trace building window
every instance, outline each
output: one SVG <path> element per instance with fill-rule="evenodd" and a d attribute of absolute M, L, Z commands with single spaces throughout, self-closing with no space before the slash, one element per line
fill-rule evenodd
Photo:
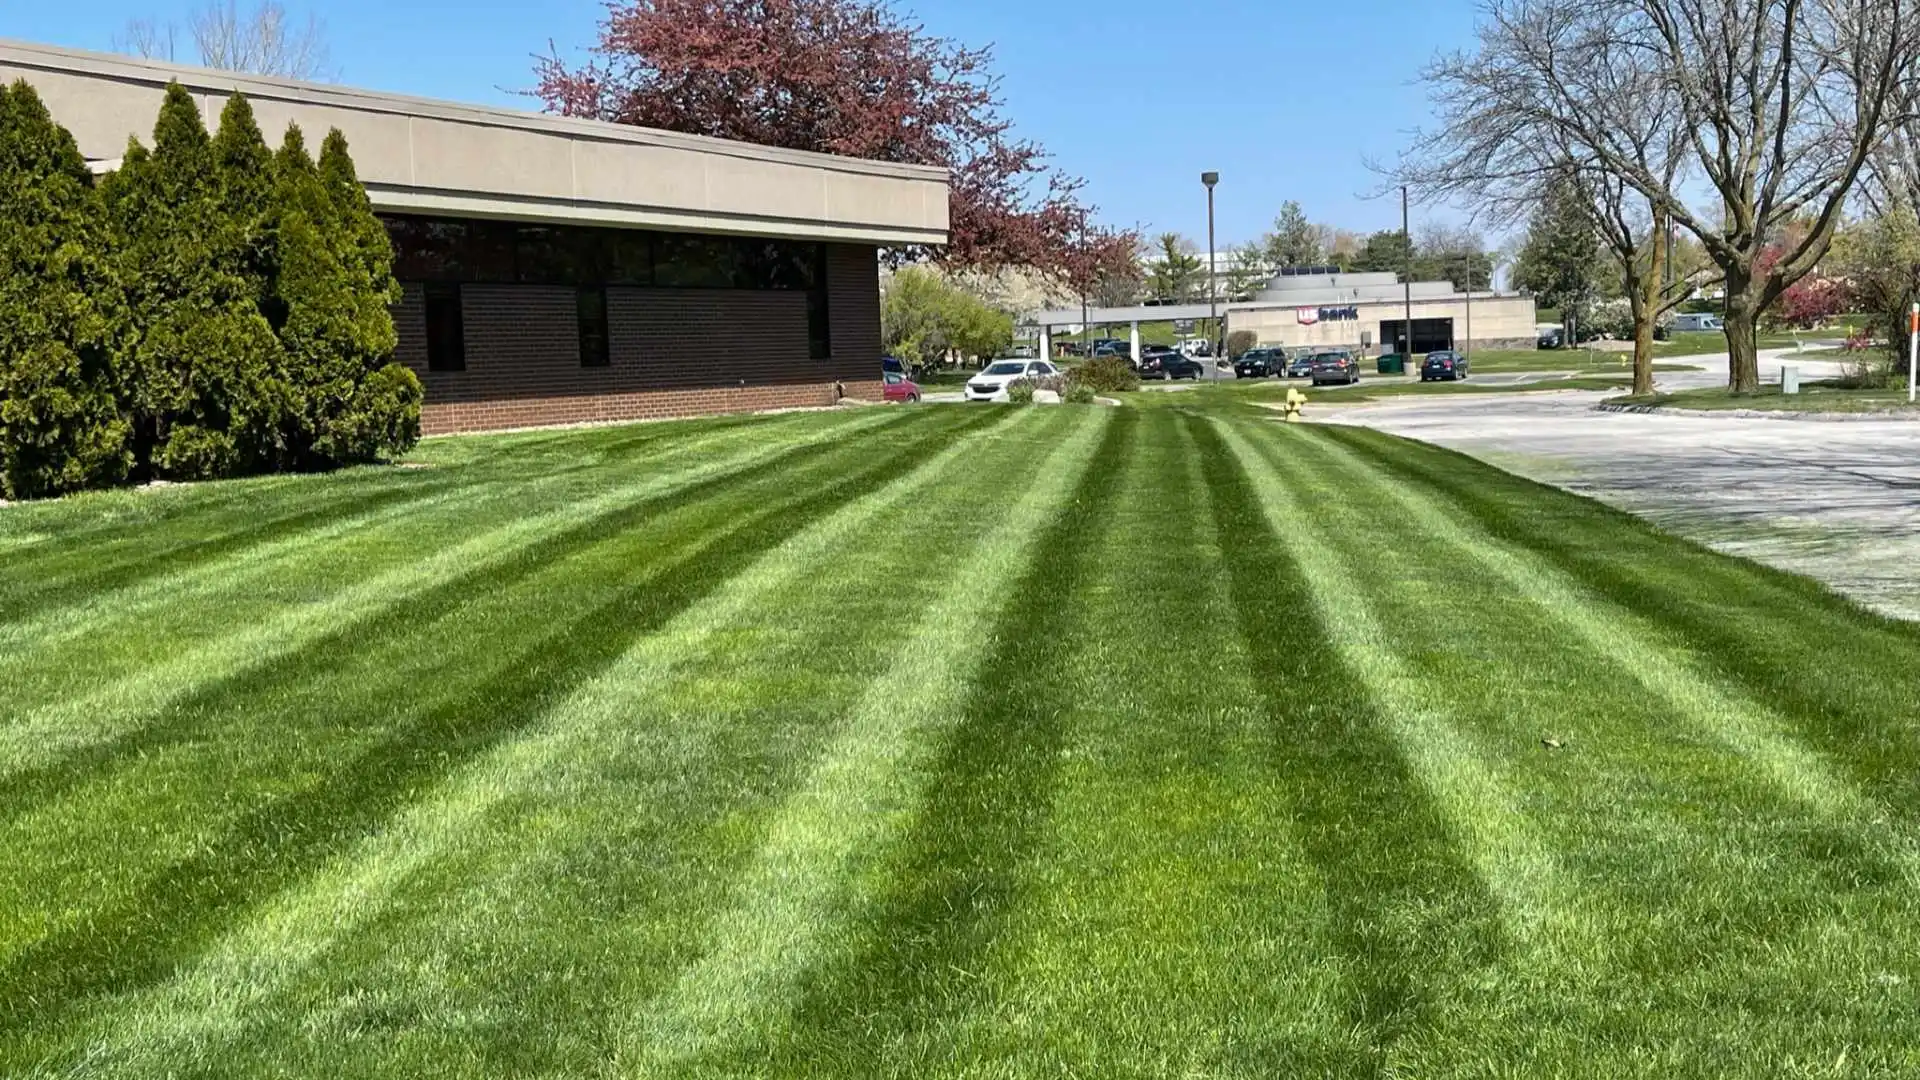
<path fill-rule="evenodd" d="M 461 289 L 457 283 L 429 283 L 424 286 L 428 365 L 429 371 L 464 371 L 466 367 Z"/>
<path fill-rule="evenodd" d="M 810 261 L 803 269 L 808 282 L 807 318 L 808 322 L 809 358 L 816 360 L 831 359 L 830 307 L 826 253 L 824 244 L 811 245 Z"/>
<path fill-rule="evenodd" d="M 592 368 L 609 367 L 610 361 L 607 297 L 605 287 L 581 287 L 576 290 L 576 307 L 578 324 L 580 363 L 582 367 Z"/>

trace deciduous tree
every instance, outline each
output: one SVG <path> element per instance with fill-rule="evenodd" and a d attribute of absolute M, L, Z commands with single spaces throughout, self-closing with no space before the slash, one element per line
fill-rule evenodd
<path fill-rule="evenodd" d="M 1087 233 L 1080 181 L 1049 168 L 1039 145 L 1016 135 L 1002 113 L 998 78 L 991 71 L 991 52 L 933 36 L 880 0 L 612 0 L 591 60 L 577 67 L 552 54 L 540 63 L 537 93 L 551 112 L 860 158 L 946 167 L 951 171 L 949 244 L 938 256 L 950 266 L 1019 266 L 1065 275 L 1073 248 Z"/>
<path fill-rule="evenodd" d="M 945 363 L 949 357 L 984 358 L 1002 352 L 1012 341 L 1013 321 L 1011 315 L 998 310 L 942 277 L 937 271 L 919 267 L 904 267 L 892 273 L 883 290 L 882 317 L 883 339 L 890 353 L 921 369 Z"/>
<path fill-rule="evenodd" d="M 187 35 L 192 39 L 195 58 L 202 67 L 307 80 L 331 78 L 333 73 L 324 25 L 313 14 L 301 21 L 275 0 L 264 0 L 248 10 L 242 10 L 235 0 L 214 0 L 189 15 Z M 146 19 L 131 21 L 115 39 L 115 49 L 149 59 L 176 61 L 181 35 L 179 29 L 171 23 Z"/>
<path fill-rule="evenodd" d="M 1550 159 L 1572 162 L 1603 194 L 1614 184 L 1646 203 L 1646 219 L 1623 201 L 1621 218 L 1637 236 L 1662 237 L 1670 220 L 1696 235 L 1724 278 L 1731 389 L 1744 393 L 1758 386 L 1756 320 L 1796 281 L 1810 273 L 1827 249 L 1858 176 L 1913 110 L 1911 92 L 1920 56 L 1920 18 L 1913 0 L 1487 0 L 1479 51 L 1444 63 L 1477 100 L 1497 103 L 1484 130 L 1496 131 L 1503 116 L 1509 136 L 1488 152 L 1497 167 L 1500 146 L 1548 146 Z M 1697 209 L 1678 196 L 1674 176 L 1684 168 L 1714 192 L 1711 210 Z M 1797 218 L 1811 226 L 1767 268 L 1760 258 Z M 1638 291 L 1644 304 L 1661 275 Z M 1648 241 L 1647 265 L 1664 245 Z"/>

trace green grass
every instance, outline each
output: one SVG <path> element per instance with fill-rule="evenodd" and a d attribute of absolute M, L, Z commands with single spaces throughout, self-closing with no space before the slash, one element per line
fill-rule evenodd
<path fill-rule="evenodd" d="M 1752 393 L 1736 393 L 1724 388 L 1701 388 L 1643 398 L 1628 396 L 1608 399 L 1611 404 L 1628 404 L 1713 411 L 1736 410 L 1825 413 L 1908 413 L 1913 411 L 1905 385 L 1876 389 L 1850 389 L 1829 381 L 1802 382 L 1799 395 L 1784 395 L 1777 384 L 1765 386 Z"/>
<path fill-rule="evenodd" d="M 1914 1072 L 1920 750 L 1912 697 L 1920 635 L 1800 580 L 1673 539 L 1634 519 L 1435 448 L 1359 430 L 1281 424 L 1227 389 L 1131 396 L 1128 408 L 898 408 L 428 441 L 412 467 L 121 492 L 0 510 L 0 1076 L 1210 1076 L 1881 1076 Z"/>

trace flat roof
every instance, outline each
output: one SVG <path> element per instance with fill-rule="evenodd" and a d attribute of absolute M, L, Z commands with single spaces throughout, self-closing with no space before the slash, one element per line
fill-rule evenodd
<path fill-rule="evenodd" d="M 229 94 L 246 94 L 272 143 L 290 121 L 308 130 L 312 142 L 333 126 L 345 132 L 377 210 L 847 240 L 883 244 L 943 244 L 948 236 L 948 172 L 942 168 L 872 161 L 526 111 L 464 104 L 153 61 L 0 39 L 0 78 L 32 83 L 90 160 L 119 158 L 130 135 L 148 141 L 165 85 L 177 80 L 198 98 L 211 128 Z"/>
<path fill-rule="evenodd" d="M 1203 301 L 1196 303 L 1085 308 L 1085 321 L 1089 324 L 1115 324 L 1211 318 L 1209 305 Z M 1404 297 L 1397 294 L 1391 297 L 1351 297 L 1306 301 L 1259 299 L 1247 301 L 1219 301 L 1216 308 L 1222 316 L 1235 311 L 1264 310 L 1289 310 L 1298 308 L 1395 306 L 1404 303 Z M 1033 311 L 1019 320 L 1022 326 L 1082 325 L 1082 308 L 1074 307 Z M 1412 298 L 1415 304 L 1424 304 L 1511 299 L 1518 295 L 1476 291 L 1471 293 L 1451 292 L 1426 294 L 1416 291 Z M 1414 283 L 1416 290 L 1424 283 Z"/>

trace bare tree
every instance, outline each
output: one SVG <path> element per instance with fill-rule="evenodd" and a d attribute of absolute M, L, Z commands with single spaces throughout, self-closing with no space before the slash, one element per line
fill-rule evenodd
<path fill-rule="evenodd" d="M 187 32 L 194 42 L 200 65 L 215 69 L 307 80 L 327 80 L 334 77 L 323 23 L 311 14 L 299 22 L 277 0 L 264 0 L 244 12 L 235 0 L 215 1 L 189 15 Z M 178 30 L 172 23 L 161 24 L 151 20 L 135 20 L 115 40 L 116 49 L 150 59 L 175 61 Z"/>
<path fill-rule="evenodd" d="M 128 23 L 122 32 L 113 39 L 114 50 L 148 59 L 172 62 L 176 60 L 177 30 L 171 23 L 161 24 L 151 20 L 135 20 Z"/>
<path fill-rule="evenodd" d="M 1644 234 L 1659 237 L 1668 218 L 1696 235 L 1724 277 L 1731 389 L 1748 392 L 1758 386 L 1757 318 L 1825 254 L 1856 181 L 1891 131 L 1910 117 L 1906 92 L 1913 80 L 1920 37 L 1920 0 L 1486 0 L 1482 55 L 1464 58 L 1460 70 L 1486 80 L 1477 91 L 1520 108 L 1509 121 L 1523 137 L 1547 133 L 1584 175 L 1600 177 L 1646 201 L 1652 219 Z M 1706 212 L 1688 206 L 1675 191 L 1677 161 L 1712 188 L 1718 205 Z M 1650 119 L 1672 121 L 1663 137 L 1648 139 Z M 1498 48 L 1480 69 L 1490 39 Z M 1809 227 L 1789 232 L 1788 223 L 1805 220 Z"/>
<path fill-rule="evenodd" d="M 1664 265 L 1668 210 L 1686 157 L 1674 96 L 1654 55 L 1614 35 L 1612 25 L 1583 0 L 1493 0 L 1485 5 L 1477 49 L 1440 56 L 1425 73 L 1441 119 L 1436 129 L 1420 135 L 1393 172 L 1427 198 L 1460 201 L 1488 220 L 1523 220 L 1549 199 L 1552 187 L 1580 194 L 1594 228 L 1618 266 L 1634 319 L 1634 393 L 1652 393 L 1653 332 L 1659 318 L 1690 295 L 1691 285 L 1666 286 Z M 1646 178 L 1645 191 L 1629 183 L 1580 134 L 1587 127 L 1605 130 Z"/>

